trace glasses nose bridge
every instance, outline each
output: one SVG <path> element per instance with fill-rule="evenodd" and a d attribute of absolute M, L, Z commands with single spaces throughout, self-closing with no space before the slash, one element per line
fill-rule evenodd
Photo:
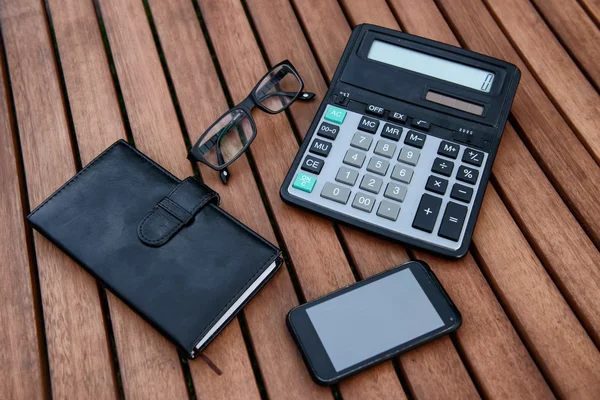
<path fill-rule="evenodd" d="M 252 111 L 256 106 L 256 101 L 254 97 L 253 98 L 253 93 L 251 93 L 241 102 L 240 102 L 236 108 L 240 108 L 248 114 L 248 117 L 252 118 L 252 114 L 251 116 Z"/>

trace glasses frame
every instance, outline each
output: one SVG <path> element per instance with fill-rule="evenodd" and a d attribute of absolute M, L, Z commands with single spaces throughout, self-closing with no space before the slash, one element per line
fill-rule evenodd
<path fill-rule="evenodd" d="M 296 70 L 289 60 L 284 60 L 271 68 L 257 83 L 252 89 L 250 93 L 244 100 L 225 112 L 203 133 L 192 147 L 188 155 L 188 159 L 197 162 L 201 162 L 216 171 L 222 171 L 235 161 L 246 151 L 253 141 L 257 133 L 256 124 L 252 115 L 252 110 L 258 108 L 269 114 L 277 114 L 284 111 L 297 100 L 300 95 L 303 94 L 304 84 Z M 227 115 L 237 110 L 242 111 L 249 120 L 252 128 L 252 134 L 236 156 L 219 166 L 213 165 L 197 150 L 199 146 L 215 125 L 221 121 Z M 274 111 L 264 106 L 256 96 L 256 92 L 259 86 L 267 76 L 280 67 L 284 65 L 288 67 L 299 82 L 300 86 L 296 95 L 283 107 L 280 110 Z M 310 97 L 315 96 L 311 92 Z"/>

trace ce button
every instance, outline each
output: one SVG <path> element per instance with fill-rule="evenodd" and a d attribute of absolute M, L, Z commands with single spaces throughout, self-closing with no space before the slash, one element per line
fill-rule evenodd
<path fill-rule="evenodd" d="M 301 167 L 302 170 L 313 173 L 317 175 L 320 173 L 324 164 L 324 160 L 322 160 L 318 158 L 307 155 L 304 160 Z"/>

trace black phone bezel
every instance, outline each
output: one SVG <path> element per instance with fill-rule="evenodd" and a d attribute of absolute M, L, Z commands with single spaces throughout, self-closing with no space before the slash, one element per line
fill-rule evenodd
<path fill-rule="evenodd" d="M 300 350 L 313 379 L 318 383 L 324 385 L 334 384 L 371 366 L 378 364 L 391 358 L 456 330 L 460 327 L 462 320 L 460 313 L 447 294 L 427 264 L 421 261 L 411 261 L 366 279 L 294 308 L 288 314 L 286 320 L 289 329 Z M 340 371 L 336 371 L 311 322 L 306 311 L 309 308 L 386 277 L 409 268 L 444 322 L 444 326 L 402 344 Z"/>

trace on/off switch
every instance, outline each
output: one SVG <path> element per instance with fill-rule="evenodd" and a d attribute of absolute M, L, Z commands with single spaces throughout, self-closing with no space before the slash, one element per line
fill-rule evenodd
<path fill-rule="evenodd" d="M 366 112 L 373 115 L 382 116 L 384 115 L 384 108 L 373 105 L 367 105 L 365 109 L 365 113 Z"/>

